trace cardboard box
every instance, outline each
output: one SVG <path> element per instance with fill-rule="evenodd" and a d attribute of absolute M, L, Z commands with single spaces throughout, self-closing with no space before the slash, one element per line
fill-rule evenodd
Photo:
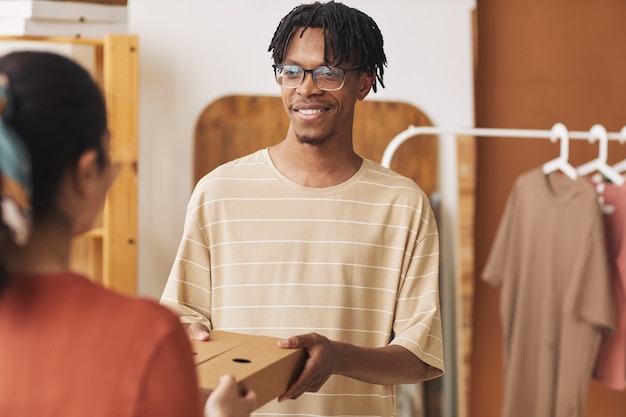
<path fill-rule="evenodd" d="M 258 336 L 215 330 L 210 333 L 210 341 L 204 341 L 192 340 L 192 345 L 194 356 L 194 361 L 197 366 L 225 352 L 251 340 Z"/>
<path fill-rule="evenodd" d="M 0 0 L 0 35 L 11 36 L 56 36 L 79 37 L 101 37 L 108 33 L 127 33 L 127 6 L 119 6 L 73 2 L 64 2 L 40 0 Z"/>
<path fill-rule="evenodd" d="M 252 390 L 257 394 L 259 407 L 278 397 L 292 384 L 299 375 L 306 360 L 306 352 L 302 349 L 282 349 L 277 346 L 278 338 L 266 336 L 256 336 L 213 330 L 209 341 L 192 341 L 200 391 L 207 396 L 217 385 L 221 376 L 227 373 L 233 375 L 241 391 Z"/>
<path fill-rule="evenodd" d="M 0 0 L 0 17 L 4 18 L 27 19 L 51 21 L 72 22 L 93 23 L 97 22 L 104 23 L 127 23 L 127 6 L 118 6 L 73 2 L 61 2 L 46 0 Z"/>
<path fill-rule="evenodd" d="M 35 36 L 52 37 L 56 36 L 61 37 L 84 38 L 100 38 L 107 34 L 123 34 L 127 33 L 127 28 L 125 24 L 107 24 L 71 22 L 49 22 L 40 20 L 24 19 L 8 19 L 0 18 L 0 36 Z"/>
<path fill-rule="evenodd" d="M 87 3 L 103 4 L 118 5 L 122 5 L 126 6 L 127 4 L 127 0 L 50 0 L 53 1 L 71 1 Z"/>

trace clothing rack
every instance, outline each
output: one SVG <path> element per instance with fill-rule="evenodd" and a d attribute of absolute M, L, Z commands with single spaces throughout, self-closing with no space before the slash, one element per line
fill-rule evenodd
<path fill-rule="evenodd" d="M 444 347 L 446 357 L 453 358 L 453 364 L 445 371 L 449 378 L 443 380 L 444 401 L 448 410 L 458 410 L 460 416 L 468 415 L 466 409 L 470 397 L 469 388 L 472 370 L 469 364 L 471 353 L 472 324 L 466 313 L 472 309 L 473 299 L 474 261 L 473 247 L 474 177 L 466 174 L 466 169 L 473 167 L 474 162 L 462 162 L 448 154 L 448 151 L 473 153 L 467 141 L 454 145 L 447 141 L 443 141 L 445 158 L 440 157 L 440 169 L 441 179 L 437 198 L 445 200 L 447 209 L 441 212 L 441 223 L 447 226 L 441 229 L 442 239 L 455 244 L 442 245 L 441 251 L 442 267 L 442 285 L 441 290 L 447 299 L 454 300 L 453 305 L 446 304 L 442 305 L 447 323 L 444 327 L 444 337 L 455 342 Z M 586 164 L 606 163 L 606 146 L 609 139 L 626 144 L 626 126 L 619 132 L 607 132 L 602 125 L 596 125 L 588 131 L 570 131 L 561 123 L 557 123 L 550 129 L 507 129 L 497 128 L 410 126 L 398 134 L 387 144 L 381 159 L 381 165 L 390 168 L 394 154 L 405 141 L 419 135 L 453 135 L 471 138 L 486 137 L 530 138 L 549 139 L 553 142 L 560 140 L 560 156 L 544 164 L 544 172 L 560 169 L 567 174 L 568 144 L 570 139 L 593 141 L 600 141 L 598 157 Z M 613 171 L 626 171 L 626 159 L 610 167 Z M 571 167 L 579 177 L 578 169 Z M 470 160 L 474 157 L 466 155 Z"/>
<path fill-rule="evenodd" d="M 552 130 L 528 129 L 474 128 L 448 128 L 425 126 L 409 126 L 405 131 L 401 132 L 390 141 L 385 150 L 382 157 L 381 164 L 386 167 L 389 167 L 394 154 L 402 143 L 415 136 L 429 134 L 447 134 L 464 135 L 478 137 L 503 137 L 534 138 L 549 139 L 554 140 L 554 131 L 557 125 L 563 126 L 562 124 L 556 123 Z M 590 131 L 567 131 L 569 139 L 585 139 L 592 142 L 593 133 L 591 129 Z M 607 138 L 610 140 L 617 140 L 621 143 L 626 142 L 626 126 L 619 132 L 607 132 Z"/>

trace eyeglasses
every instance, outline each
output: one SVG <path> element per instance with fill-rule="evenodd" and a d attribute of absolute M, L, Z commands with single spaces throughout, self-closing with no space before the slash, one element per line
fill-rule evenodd
<path fill-rule="evenodd" d="M 360 71 L 360 68 L 352 69 L 347 69 L 331 66 L 322 66 L 312 69 L 306 69 L 296 65 L 276 64 L 271 66 L 273 67 L 277 84 L 286 88 L 297 88 L 301 86 L 305 78 L 307 73 L 310 73 L 317 88 L 326 91 L 335 91 L 341 89 L 344 85 L 346 74 L 351 71 Z"/>

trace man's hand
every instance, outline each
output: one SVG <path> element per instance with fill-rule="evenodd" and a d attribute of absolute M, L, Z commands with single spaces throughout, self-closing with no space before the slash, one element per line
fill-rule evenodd
<path fill-rule="evenodd" d="M 414 383 L 438 376 L 441 372 L 437 369 L 428 365 L 407 349 L 399 345 L 390 344 L 383 347 L 363 347 L 337 341 L 333 341 L 321 335 L 312 333 L 280 340 L 277 345 L 282 348 L 303 348 L 309 354 L 299 378 L 279 397 L 279 401 L 297 398 L 306 392 L 317 392 L 332 374 L 344 376 L 372 384 L 389 385 L 407 384 Z"/>
<path fill-rule="evenodd" d="M 210 332 L 207 326 L 201 323 L 183 323 L 187 330 L 188 336 L 189 334 L 190 339 L 194 339 L 198 340 L 205 341 L 209 340 L 210 336 Z"/>
<path fill-rule="evenodd" d="M 280 340 L 277 345 L 282 348 L 304 348 L 307 352 L 308 358 L 300 375 L 296 381 L 278 398 L 279 402 L 289 399 L 295 399 L 307 392 L 317 392 L 332 374 L 336 372 L 338 356 L 336 350 L 336 342 L 331 341 L 325 337 L 315 333 L 311 333 L 303 335 L 295 336 L 288 339 Z"/>
<path fill-rule="evenodd" d="M 205 417 L 248 417 L 253 410 L 257 407 L 257 398 L 255 392 L 248 391 L 244 394 L 240 393 L 233 375 L 224 375 L 220 377 L 219 384 L 208 397 L 204 411 Z"/>

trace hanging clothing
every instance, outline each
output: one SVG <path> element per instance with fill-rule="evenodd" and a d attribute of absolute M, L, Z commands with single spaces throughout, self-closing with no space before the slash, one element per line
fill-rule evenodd
<path fill-rule="evenodd" d="M 588 385 L 602 333 L 612 330 L 614 321 L 607 260 L 601 214 L 595 192 L 582 177 L 573 181 L 558 172 L 547 176 L 538 168 L 521 175 L 517 180 L 509 198 L 490 254 L 483 272 L 483 280 L 501 289 L 500 309 L 504 338 L 505 383 L 503 417 L 574 417 L 583 415 L 586 401 Z"/>
<path fill-rule="evenodd" d="M 605 208 L 604 215 L 604 227 L 611 270 L 612 292 L 616 316 L 615 331 L 610 334 L 603 334 L 593 374 L 594 379 L 611 389 L 622 390 L 626 387 L 626 240 L 626 187 L 616 185 L 609 183 L 601 183 L 599 192 Z"/>

